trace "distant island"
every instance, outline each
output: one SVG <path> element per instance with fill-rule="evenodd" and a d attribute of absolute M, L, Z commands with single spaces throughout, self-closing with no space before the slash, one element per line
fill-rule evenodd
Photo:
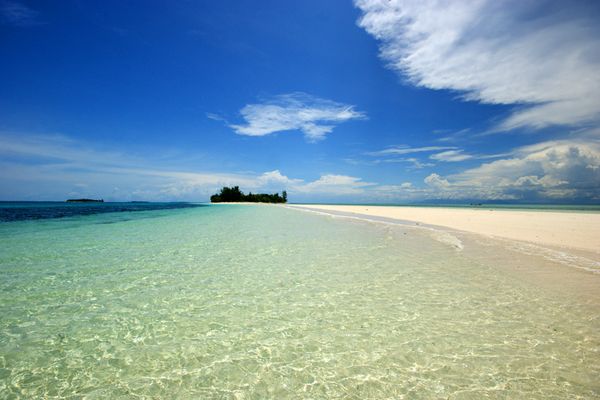
<path fill-rule="evenodd" d="M 83 198 L 79 199 L 69 199 L 65 201 L 68 202 L 80 202 L 84 203 L 91 202 L 99 203 L 103 203 L 105 201 L 102 199 L 94 199 Z"/>
<path fill-rule="evenodd" d="M 219 194 L 215 194 L 210 197 L 211 203 L 228 202 L 246 202 L 269 203 L 287 203 L 287 191 L 282 191 L 281 197 L 279 193 L 271 194 L 263 194 L 265 193 L 256 194 L 250 193 L 246 195 L 240 190 L 238 186 L 232 187 L 223 187 Z"/>

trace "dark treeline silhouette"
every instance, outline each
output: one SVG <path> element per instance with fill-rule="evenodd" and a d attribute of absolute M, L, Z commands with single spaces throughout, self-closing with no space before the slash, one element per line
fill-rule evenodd
<path fill-rule="evenodd" d="M 81 198 L 79 199 L 69 199 L 65 201 L 68 202 L 81 202 L 85 203 L 92 202 L 98 202 L 102 203 L 105 201 L 102 199 L 93 199 L 85 198 Z"/>
<path fill-rule="evenodd" d="M 212 203 L 225 202 L 251 202 L 274 203 L 287 203 L 287 194 L 285 190 L 280 197 L 279 193 L 271 194 L 254 194 L 250 193 L 246 195 L 240 190 L 238 186 L 233 187 L 223 187 L 219 194 L 212 195 L 210 199 Z"/>

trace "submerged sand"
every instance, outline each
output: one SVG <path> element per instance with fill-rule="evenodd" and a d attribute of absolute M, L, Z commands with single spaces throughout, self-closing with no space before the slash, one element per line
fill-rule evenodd
<path fill-rule="evenodd" d="M 564 247 L 597 253 L 600 253 L 600 213 L 515 210 L 429 207 L 389 206 L 331 205 L 296 204 L 288 206 L 316 210 L 348 213 L 381 218 L 387 218 L 439 226 L 473 233 L 502 238 L 529 242 L 541 245 Z"/>

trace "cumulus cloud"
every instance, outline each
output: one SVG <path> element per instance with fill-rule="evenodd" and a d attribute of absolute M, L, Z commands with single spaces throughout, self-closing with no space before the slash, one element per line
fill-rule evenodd
<path fill-rule="evenodd" d="M 510 199 L 536 200 L 549 199 L 600 199 L 600 143 L 595 141 L 564 141 L 549 141 L 519 148 L 513 151 L 510 157 L 493 161 L 445 178 L 434 173 L 426 178 L 424 182 L 433 187 L 444 190 L 444 196 L 455 198 Z"/>
<path fill-rule="evenodd" d="M 138 199 L 203 201 L 222 186 L 238 185 L 245 191 L 264 191 L 269 192 L 285 190 L 296 200 L 339 199 L 346 201 L 417 201 L 423 199 L 510 199 L 535 201 L 552 199 L 587 200 L 600 200 L 600 141 L 592 139 L 550 141 L 517 148 L 505 156 L 453 175 L 443 176 L 438 173 L 430 173 L 420 185 L 405 181 L 388 183 L 371 182 L 356 176 L 331 173 L 322 174 L 312 180 L 288 176 L 279 170 L 252 173 L 205 171 L 193 169 L 160 167 L 152 157 L 137 157 L 73 140 L 63 136 L 42 136 L 10 135 L 0 134 L 0 199 L 63 199 L 67 194 L 76 193 L 82 197 L 100 197 L 123 200 Z"/>
<path fill-rule="evenodd" d="M 310 142 L 320 141 L 339 124 L 349 120 L 366 118 L 366 114 L 356 110 L 354 106 L 316 97 L 303 93 L 296 92 L 277 96 L 260 103 L 246 105 L 240 112 L 245 122 L 244 124 L 228 124 L 237 134 L 251 136 L 263 136 L 283 131 L 300 130 Z"/>
<path fill-rule="evenodd" d="M 356 0 L 355 4 L 363 12 L 358 24 L 380 42 L 380 54 L 388 67 L 396 71 L 414 85 L 435 89 L 449 89 L 462 93 L 464 98 L 491 104 L 519 105 L 515 111 L 497 126 L 498 131 L 522 127 L 540 128 L 552 125 L 580 125 L 600 120 L 600 32 L 597 22 L 597 12 L 585 9 L 597 7 L 592 3 L 507 0 L 499 2 L 491 0 L 462 1 Z"/>
<path fill-rule="evenodd" d="M 362 181 L 361 178 L 345 175 L 327 174 L 321 176 L 319 179 L 302 185 L 295 186 L 294 189 L 301 192 L 318 193 L 327 193 L 339 195 L 345 195 L 360 194 L 364 193 L 366 188 L 375 186 L 377 184 Z"/>
<path fill-rule="evenodd" d="M 446 188 L 450 186 L 449 182 L 445 179 L 444 179 L 439 175 L 435 173 L 432 173 L 424 179 L 425 183 L 430 186 L 438 189 L 442 188 Z"/>
<path fill-rule="evenodd" d="M 299 184 L 303 181 L 300 179 L 292 179 L 284 175 L 278 170 L 273 171 L 265 172 L 258 179 L 261 184 L 268 184 L 273 183 L 283 185 L 294 185 Z"/>

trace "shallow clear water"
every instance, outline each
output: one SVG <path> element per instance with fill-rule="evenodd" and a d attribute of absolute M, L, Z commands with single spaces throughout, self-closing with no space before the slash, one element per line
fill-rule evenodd
<path fill-rule="evenodd" d="M 414 228 L 348 220 L 272 206 L 221 205 L 190 209 L 111 213 L 65 219 L 0 223 L 0 398 L 84 397 L 89 398 L 417 398 L 468 399 L 495 398 L 559 399 L 600 397 L 600 307 L 596 298 L 558 285 L 538 285 L 531 275 L 519 274 L 516 267 L 562 272 L 568 268 L 527 254 L 517 257 L 509 250 L 466 238 L 461 252 L 445 236 Z M 570 274 L 594 285 L 599 276 L 574 269 Z"/>

